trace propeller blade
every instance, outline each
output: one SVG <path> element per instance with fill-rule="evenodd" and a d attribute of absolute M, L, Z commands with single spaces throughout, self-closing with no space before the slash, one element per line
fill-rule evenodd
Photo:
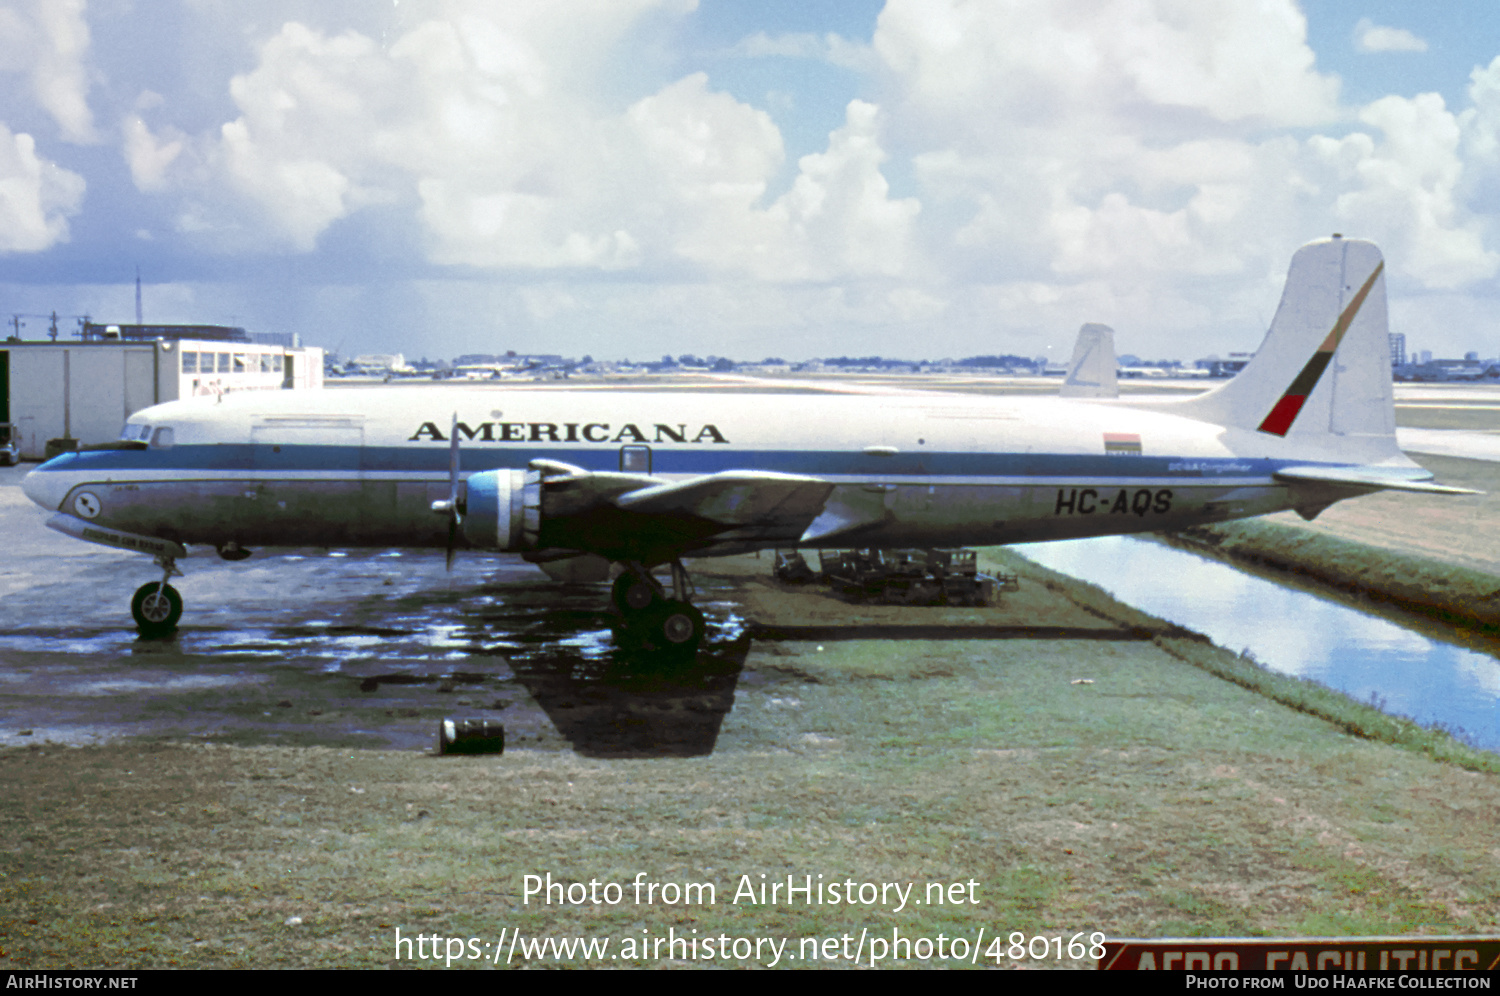
<path fill-rule="evenodd" d="M 449 491 L 445 509 L 449 522 L 448 537 L 446 549 L 446 570 L 451 572 L 455 556 L 458 531 L 462 521 L 462 511 L 459 500 L 460 470 L 461 466 L 460 443 L 457 413 L 453 412 L 450 443 Z"/>
<path fill-rule="evenodd" d="M 461 516 L 458 500 L 461 462 L 460 451 L 460 438 L 458 428 L 458 418 L 455 410 L 452 420 L 452 427 L 450 435 L 450 453 L 449 492 L 448 499 L 452 516 L 460 522 Z"/>

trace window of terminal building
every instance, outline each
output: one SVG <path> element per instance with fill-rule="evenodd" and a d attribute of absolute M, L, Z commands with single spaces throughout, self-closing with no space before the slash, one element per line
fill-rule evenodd
<path fill-rule="evenodd" d="M 241 353 L 237 353 L 233 355 L 233 365 L 232 372 L 238 374 L 242 374 L 246 371 L 245 360 L 245 354 Z"/>
<path fill-rule="evenodd" d="M 228 373 L 230 370 L 230 354 L 226 353 L 217 353 L 218 359 L 217 372 L 222 373 Z"/>
<path fill-rule="evenodd" d="M 260 359 L 260 372 L 265 373 L 272 373 L 271 362 L 271 354 L 261 354 Z"/>
<path fill-rule="evenodd" d="M 181 354 L 182 363 L 181 368 L 181 373 L 197 373 L 198 354 L 195 352 L 185 352 Z"/>
<path fill-rule="evenodd" d="M 283 354 L 275 354 L 273 357 L 273 372 L 280 373 L 283 371 Z"/>

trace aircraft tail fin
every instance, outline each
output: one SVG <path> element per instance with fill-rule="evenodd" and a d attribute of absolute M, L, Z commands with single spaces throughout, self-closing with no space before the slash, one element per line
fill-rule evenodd
<path fill-rule="evenodd" d="M 1292 442 L 1333 443 L 1342 449 L 1399 456 L 1394 437 L 1394 407 L 1389 347 L 1383 257 L 1374 243 L 1335 237 L 1304 245 L 1293 257 L 1281 300 L 1267 335 L 1251 362 L 1232 381 L 1172 407 L 1179 414 Z"/>
<path fill-rule="evenodd" d="M 1061 397 L 1086 398 L 1117 398 L 1119 394 L 1113 329 L 1102 324 L 1088 323 L 1080 328 L 1073 354 L 1060 393 Z"/>

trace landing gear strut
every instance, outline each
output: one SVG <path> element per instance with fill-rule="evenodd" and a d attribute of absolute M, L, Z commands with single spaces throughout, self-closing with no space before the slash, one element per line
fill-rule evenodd
<path fill-rule="evenodd" d="M 623 620 L 625 633 L 647 645 L 664 650 L 693 650 L 700 644 L 704 636 L 705 622 L 703 613 L 691 604 L 692 588 L 690 579 L 679 560 L 671 563 L 672 577 L 672 592 L 670 598 L 658 580 L 639 562 L 629 563 L 614 585 L 611 598 Z"/>
<path fill-rule="evenodd" d="M 152 638 L 168 635 L 175 630 L 183 609 L 182 599 L 176 589 L 167 583 L 170 578 L 184 576 L 176 567 L 174 557 L 157 557 L 156 562 L 163 570 L 162 581 L 145 583 L 134 594 L 131 604 L 131 610 L 139 632 L 143 637 Z"/>

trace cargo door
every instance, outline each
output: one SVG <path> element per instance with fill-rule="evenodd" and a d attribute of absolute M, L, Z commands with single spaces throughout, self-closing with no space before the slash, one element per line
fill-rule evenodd
<path fill-rule="evenodd" d="M 361 464 L 364 436 L 362 415 L 288 415 L 256 417 L 251 426 L 251 453 L 254 481 L 255 507 L 245 509 L 265 522 L 274 524 L 286 543 L 313 545 L 357 544 L 364 541 L 365 524 L 372 496 L 366 494 Z"/>
<path fill-rule="evenodd" d="M 325 479 L 359 480 L 362 476 L 361 467 L 364 430 L 363 417 L 358 415 L 288 415 L 284 416 L 258 416 L 252 423 L 250 440 L 254 455 L 254 468 L 259 471 L 294 473 L 305 478 L 310 474 Z"/>

